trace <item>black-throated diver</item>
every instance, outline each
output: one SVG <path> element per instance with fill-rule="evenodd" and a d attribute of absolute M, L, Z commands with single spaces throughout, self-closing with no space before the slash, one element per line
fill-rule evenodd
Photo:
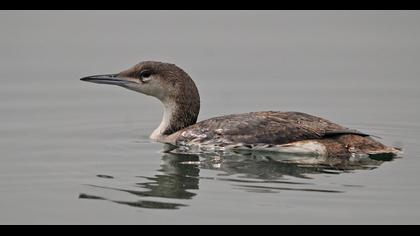
<path fill-rule="evenodd" d="M 386 146 L 375 140 L 367 134 L 344 127 L 322 118 L 298 112 L 283 112 L 273 111 L 253 112 L 241 114 L 235 114 L 212 118 L 196 123 L 200 107 L 200 98 L 196 85 L 187 73 L 180 68 L 173 64 L 153 61 L 145 61 L 117 74 L 98 75 L 81 78 L 81 80 L 95 83 L 116 85 L 158 98 L 164 104 L 164 112 L 163 119 L 158 128 L 151 134 L 150 138 L 156 141 L 172 145 L 176 147 L 197 147 L 215 150 L 239 149 L 268 150 L 289 153 L 318 155 L 336 157 L 348 157 L 358 154 L 366 155 L 377 154 L 399 154 L 399 150 L 395 148 Z"/>

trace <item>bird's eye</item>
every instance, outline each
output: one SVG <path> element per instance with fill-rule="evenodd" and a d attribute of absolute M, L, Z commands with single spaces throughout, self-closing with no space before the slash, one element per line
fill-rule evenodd
<path fill-rule="evenodd" d="M 152 72 L 149 70 L 144 70 L 146 71 L 142 71 L 140 74 L 140 76 L 143 81 L 144 82 L 151 78 Z"/>

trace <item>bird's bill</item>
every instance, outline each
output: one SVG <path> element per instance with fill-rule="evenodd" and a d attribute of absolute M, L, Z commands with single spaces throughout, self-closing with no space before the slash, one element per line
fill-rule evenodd
<path fill-rule="evenodd" d="M 123 77 L 119 77 L 119 75 L 117 74 L 107 74 L 105 75 L 95 75 L 82 78 L 80 80 L 88 82 L 96 83 L 101 84 L 119 85 L 121 86 L 126 85 L 132 83 L 137 83 L 129 78 Z"/>

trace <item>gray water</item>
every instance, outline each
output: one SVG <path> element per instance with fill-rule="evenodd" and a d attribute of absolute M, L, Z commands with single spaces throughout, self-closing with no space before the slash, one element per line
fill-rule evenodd
<path fill-rule="evenodd" d="M 327 224 L 401 224 L 420 223 L 420 128 L 419 93 L 420 55 L 420 13 L 416 11 L 343 11 L 229 12 L 183 11 L 179 12 L 83 11 L 66 12 L 0 11 L 0 224 Z M 119 72 L 143 60 L 156 60 L 174 63 L 186 70 L 196 82 L 201 93 L 202 107 L 199 120 L 225 114 L 267 110 L 298 111 L 320 116 L 344 125 L 381 137 L 381 142 L 403 148 L 403 158 L 366 161 L 362 163 L 313 166 L 279 162 L 253 156 L 240 155 L 227 157 L 162 154 L 162 144 L 152 142 L 147 138 L 160 122 L 163 109 L 157 100 L 122 88 L 81 82 L 79 78 L 88 75 Z"/>

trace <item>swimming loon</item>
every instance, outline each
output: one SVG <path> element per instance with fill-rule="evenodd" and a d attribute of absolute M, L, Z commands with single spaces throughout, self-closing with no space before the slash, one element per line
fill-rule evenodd
<path fill-rule="evenodd" d="M 289 112 L 267 111 L 228 115 L 209 119 L 196 123 L 200 108 L 200 98 L 198 90 L 194 82 L 185 71 L 173 64 L 154 61 L 144 61 L 126 70 L 116 74 L 97 75 L 81 78 L 82 81 L 104 84 L 116 85 L 148 95 L 155 97 L 163 103 L 164 109 L 163 118 L 158 128 L 154 130 L 150 137 L 153 140 L 176 147 L 199 147 L 206 150 L 248 149 L 253 150 L 271 150 L 288 153 L 306 154 L 336 157 L 350 157 L 356 154 L 366 155 L 381 154 L 388 154 L 397 155 L 401 151 L 395 148 L 386 146 L 375 140 L 369 135 L 362 132 L 344 127 L 322 118 L 299 112 Z"/>

